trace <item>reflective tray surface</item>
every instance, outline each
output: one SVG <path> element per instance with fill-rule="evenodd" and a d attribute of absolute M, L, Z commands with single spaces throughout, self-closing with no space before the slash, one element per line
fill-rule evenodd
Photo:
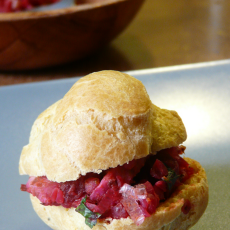
<path fill-rule="evenodd" d="M 176 110 L 182 118 L 187 129 L 188 139 L 184 144 L 187 148 L 186 155 L 200 162 L 206 170 L 210 189 L 210 196 L 208 208 L 200 221 L 191 229 L 196 230 L 204 230 L 229 229 L 230 223 L 230 214 L 229 210 L 230 200 L 229 192 L 230 188 L 229 177 L 230 179 L 230 144 L 229 140 L 230 134 L 230 109 L 229 105 L 230 99 L 230 60 L 224 60 L 222 61 L 194 64 L 162 68 L 150 69 L 128 72 L 143 82 L 147 89 L 153 103 L 160 107 L 170 109 Z M 0 177 L 1 186 L 0 193 L 0 230 L 31 230 L 49 229 L 37 216 L 33 209 L 29 199 L 29 195 L 20 191 L 20 183 L 26 183 L 28 176 L 19 176 L 18 171 L 18 163 L 22 147 L 27 144 L 31 127 L 33 122 L 40 113 L 50 105 L 61 98 L 78 78 L 67 79 L 19 85 L 0 87 Z"/>

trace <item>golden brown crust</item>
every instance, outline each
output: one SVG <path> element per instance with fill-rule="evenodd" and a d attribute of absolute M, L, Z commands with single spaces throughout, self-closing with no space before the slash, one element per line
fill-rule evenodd
<path fill-rule="evenodd" d="M 187 136 L 184 126 L 182 125 L 183 123 L 176 111 L 171 111 L 164 109 L 162 109 L 154 105 L 152 105 L 157 115 L 154 121 L 153 122 L 153 136 L 152 151 L 157 151 L 179 145 L 181 142 L 181 140 L 186 140 Z M 175 144 L 178 143 L 177 145 Z"/>
<path fill-rule="evenodd" d="M 94 172 L 99 173 L 105 169 L 126 163 L 134 159 L 138 159 L 156 151 L 178 145 L 186 140 L 186 132 L 183 123 L 177 113 L 173 111 L 163 110 L 153 105 L 149 97 L 143 84 L 138 80 L 126 74 L 115 71 L 101 71 L 89 75 L 76 82 L 65 96 L 59 101 L 50 107 L 39 116 L 32 127 L 29 145 L 24 147 L 21 155 L 19 168 L 20 174 L 28 174 L 31 176 L 41 176 L 46 175 L 49 180 L 60 182 L 72 180 L 76 180 L 80 175 L 84 175 L 88 172 Z"/>
<path fill-rule="evenodd" d="M 92 230 L 166 230 L 183 230 L 188 229 L 192 226 L 199 220 L 206 208 L 208 203 L 208 187 L 206 175 L 204 170 L 199 163 L 192 159 L 186 158 L 186 160 L 195 170 L 195 174 L 181 186 L 172 194 L 171 198 L 161 204 L 157 209 L 156 213 L 145 219 L 144 223 L 137 227 L 130 218 L 114 220 L 108 223 L 106 221 L 98 223 Z M 83 217 L 72 208 L 70 209 L 66 209 L 62 207 L 50 206 L 45 207 L 39 203 L 39 200 L 31 195 L 31 200 L 34 208 L 37 213 L 44 222 L 54 229 L 67 230 L 90 230 L 90 228 L 84 224 L 84 217 Z M 185 215 L 181 210 L 185 200 L 190 200 L 192 207 L 188 214 Z"/>

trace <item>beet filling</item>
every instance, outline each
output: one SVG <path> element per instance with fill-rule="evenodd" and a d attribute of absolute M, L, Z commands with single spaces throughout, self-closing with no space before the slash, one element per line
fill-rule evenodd
<path fill-rule="evenodd" d="M 59 183 L 47 180 L 46 176 L 38 177 L 30 177 L 26 185 L 21 185 L 21 190 L 28 192 L 35 196 L 40 200 L 42 205 L 49 206 L 47 205 L 62 206 L 68 209 L 72 207 L 82 214 L 82 209 L 86 209 L 93 214 L 97 213 L 97 220 L 108 218 L 117 219 L 130 217 L 136 225 L 140 225 L 145 219 L 155 212 L 160 202 L 166 200 L 178 186 L 193 175 L 194 171 L 184 159 L 180 155 L 184 154 L 185 146 L 179 146 L 159 151 L 156 155 L 151 155 L 137 160 L 133 160 L 126 164 L 105 170 L 101 174 L 89 173 L 75 181 L 68 181 Z M 186 214 L 189 212 L 191 205 L 188 200 L 182 211 Z"/>

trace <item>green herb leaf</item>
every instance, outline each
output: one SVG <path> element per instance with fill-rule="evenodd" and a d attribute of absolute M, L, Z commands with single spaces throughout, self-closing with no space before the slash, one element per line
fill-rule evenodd
<path fill-rule="evenodd" d="M 87 208 L 85 204 L 86 202 L 86 197 L 84 197 L 81 202 L 79 206 L 74 210 L 77 212 L 78 212 L 85 217 L 85 221 L 86 225 L 88 225 L 91 229 L 96 225 L 97 221 L 97 219 L 102 215 L 99 213 L 95 213 L 91 211 L 91 210 Z"/>
<path fill-rule="evenodd" d="M 167 177 L 164 177 L 163 179 L 167 184 L 169 191 L 171 192 L 172 189 L 177 180 L 180 176 L 181 175 L 177 175 L 174 170 L 168 167 L 167 166 L 168 172 L 168 173 Z"/>

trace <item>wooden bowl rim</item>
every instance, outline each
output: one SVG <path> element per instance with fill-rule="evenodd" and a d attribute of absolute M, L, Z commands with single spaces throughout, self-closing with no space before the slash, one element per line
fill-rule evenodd
<path fill-rule="evenodd" d="M 2 22 L 15 21 L 25 20 L 34 19 L 46 18 L 58 16 L 62 15 L 66 15 L 74 13 L 79 12 L 90 10 L 101 7 L 105 7 L 105 6 L 114 4 L 127 1 L 131 1 L 129 0 L 109 0 L 105 1 L 96 3 L 88 4 L 74 5 L 66 8 L 50 10 L 46 11 L 33 12 L 29 11 L 20 12 L 6 13 L 0 13 L 0 23 Z"/>

